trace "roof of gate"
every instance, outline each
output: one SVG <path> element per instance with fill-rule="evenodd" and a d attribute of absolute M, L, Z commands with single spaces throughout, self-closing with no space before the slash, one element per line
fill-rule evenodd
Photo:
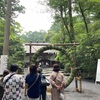
<path fill-rule="evenodd" d="M 46 46 L 32 46 L 31 49 L 31 53 L 35 53 L 41 48 Z M 30 46 L 28 45 L 24 45 L 26 44 L 23 45 L 26 52 L 26 53 L 30 53 Z M 47 50 L 43 52 L 45 53 L 57 53 L 58 51 L 53 49 L 51 50 Z"/>

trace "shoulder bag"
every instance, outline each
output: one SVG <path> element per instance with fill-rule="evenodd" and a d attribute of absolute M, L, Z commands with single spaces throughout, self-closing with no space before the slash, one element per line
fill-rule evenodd
<path fill-rule="evenodd" d="M 8 77 L 4 83 L 6 84 L 10 78 L 14 75 L 16 74 L 14 73 L 12 74 Z"/>
<path fill-rule="evenodd" d="M 45 77 L 41 77 L 41 86 L 49 86 L 50 84 L 49 80 Z"/>

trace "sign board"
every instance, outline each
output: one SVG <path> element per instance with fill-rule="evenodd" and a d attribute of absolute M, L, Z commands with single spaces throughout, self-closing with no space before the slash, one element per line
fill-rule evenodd
<path fill-rule="evenodd" d="M 8 57 L 8 55 L 1 55 L 1 59 L 0 68 L 0 74 L 3 74 L 3 72 L 6 68 L 7 69 Z"/>
<path fill-rule="evenodd" d="M 1 57 L 0 60 L 0 76 L 2 73 L 1 62 Z"/>
<path fill-rule="evenodd" d="M 100 83 L 100 59 L 98 59 L 97 66 L 96 79 L 96 83 Z"/>

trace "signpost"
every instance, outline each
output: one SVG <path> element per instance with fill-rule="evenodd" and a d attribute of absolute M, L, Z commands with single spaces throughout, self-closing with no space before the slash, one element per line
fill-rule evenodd
<path fill-rule="evenodd" d="M 8 55 L 1 55 L 0 66 L 0 75 L 4 73 L 2 72 L 6 69 L 7 69 L 8 57 Z"/>
<path fill-rule="evenodd" d="M 0 76 L 2 72 L 1 65 L 1 57 L 0 59 Z"/>
<path fill-rule="evenodd" d="M 95 83 L 100 83 L 100 59 L 98 59 L 97 66 L 96 79 Z"/>

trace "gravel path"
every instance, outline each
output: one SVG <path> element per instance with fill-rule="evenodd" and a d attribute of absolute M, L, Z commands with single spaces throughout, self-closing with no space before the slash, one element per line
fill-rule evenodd
<path fill-rule="evenodd" d="M 74 81 L 69 85 L 70 86 L 65 89 L 66 93 L 67 100 L 100 100 L 100 85 L 93 83 L 95 82 L 86 81 L 88 80 L 83 80 L 82 83 L 82 93 L 79 93 L 75 91 L 75 82 Z"/>

